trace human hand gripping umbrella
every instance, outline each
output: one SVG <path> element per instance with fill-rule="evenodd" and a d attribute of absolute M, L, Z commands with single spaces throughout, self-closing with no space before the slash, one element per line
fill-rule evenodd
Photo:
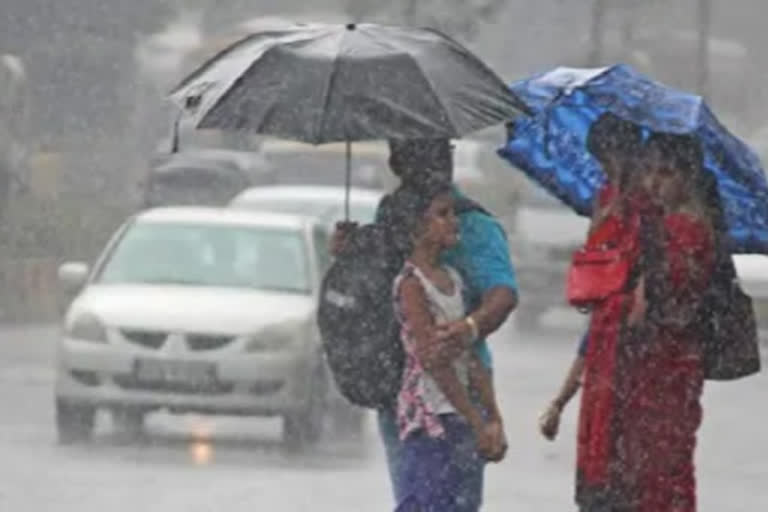
<path fill-rule="evenodd" d="M 484 63 L 458 43 L 434 30 L 365 24 L 354 25 L 297 24 L 251 35 L 239 41 L 214 57 L 184 80 L 170 95 L 197 128 L 241 131 L 292 139 L 313 144 L 347 142 L 347 182 L 349 186 L 351 142 L 375 139 L 412 139 L 457 138 L 476 130 L 513 119 L 526 107 Z"/>
<path fill-rule="evenodd" d="M 728 230 L 727 242 L 731 253 L 768 253 L 768 187 L 763 169 L 756 155 L 720 123 L 701 97 L 674 89 L 640 74 L 626 65 L 590 69 L 560 68 L 514 83 L 510 89 L 536 113 L 532 117 L 518 118 L 511 124 L 508 142 L 498 153 L 581 215 L 590 215 L 594 197 L 605 179 L 598 163 L 586 149 L 586 138 L 592 124 L 603 112 L 609 112 L 652 131 L 695 134 L 700 139 L 704 151 L 705 167 L 716 179 Z"/>

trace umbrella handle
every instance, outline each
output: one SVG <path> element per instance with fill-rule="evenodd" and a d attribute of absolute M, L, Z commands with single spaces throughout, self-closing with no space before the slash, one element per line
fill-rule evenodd
<path fill-rule="evenodd" d="M 175 154 L 179 152 L 180 138 L 180 124 L 184 111 L 180 109 L 174 120 L 172 127 L 172 132 L 170 153 Z"/>
<path fill-rule="evenodd" d="M 351 182 L 351 141 L 347 139 L 346 144 L 346 166 L 345 189 L 345 221 L 348 222 L 350 221 L 350 204 Z"/>

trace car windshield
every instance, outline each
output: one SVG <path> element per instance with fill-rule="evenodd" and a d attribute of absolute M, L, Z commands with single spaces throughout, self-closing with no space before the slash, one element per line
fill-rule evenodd
<path fill-rule="evenodd" d="M 245 199 L 234 205 L 237 206 L 280 213 L 297 214 L 315 217 L 328 223 L 343 219 L 345 214 L 343 201 L 330 200 L 284 199 L 268 198 L 261 198 Z M 376 206 L 364 203 L 357 202 L 353 200 L 350 204 L 350 219 L 355 222 L 364 223 L 373 222 L 375 216 Z"/>
<path fill-rule="evenodd" d="M 98 281 L 102 283 L 178 284 L 183 285 L 259 289 L 304 294 L 311 294 L 311 289 L 305 241 L 300 231 L 296 230 L 213 224 L 191 224 L 152 222 L 137 222 L 125 233 L 101 272 Z"/>

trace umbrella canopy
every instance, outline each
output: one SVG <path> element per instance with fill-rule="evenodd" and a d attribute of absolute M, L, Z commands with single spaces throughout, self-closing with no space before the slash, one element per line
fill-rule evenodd
<path fill-rule="evenodd" d="M 314 144 L 373 139 L 427 138 L 456 138 L 473 131 L 513 119 L 524 106 L 497 76 L 475 56 L 458 43 L 436 31 L 368 24 L 332 25 L 298 25 L 255 33 L 236 43 L 216 56 L 182 82 L 171 94 L 171 98 L 181 105 L 198 128 L 244 131 L 293 139 Z"/>
<path fill-rule="evenodd" d="M 747 253 L 768 253 L 768 187 L 763 169 L 756 155 L 720 123 L 701 97 L 672 88 L 648 78 L 625 65 L 592 69 L 560 68 L 513 84 L 511 88 L 535 113 L 533 117 L 516 119 L 511 125 L 508 142 L 498 153 L 580 214 L 591 214 L 594 196 L 605 179 L 599 164 L 586 149 L 586 138 L 592 124 L 603 112 L 611 112 L 648 130 L 663 132 L 696 134 L 701 140 L 705 158 L 704 167 L 715 176 L 725 212 L 732 252 Z"/>

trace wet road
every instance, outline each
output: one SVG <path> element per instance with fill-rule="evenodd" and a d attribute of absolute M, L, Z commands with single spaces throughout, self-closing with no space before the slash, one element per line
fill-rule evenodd
<path fill-rule="evenodd" d="M 111 432 L 108 416 L 101 417 L 96 437 L 91 445 L 60 447 L 54 441 L 52 394 L 55 329 L 46 328 L 0 329 L 0 511 L 113 512 L 161 512 L 255 511 L 391 511 L 383 458 L 371 422 L 365 448 L 329 440 L 311 454 L 287 455 L 280 449 L 278 422 L 247 419 L 154 415 L 148 422 L 148 439 L 136 445 Z M 494 339 L 498 385 L 511 446 L 506 462 L 489 468 L 485 511 L 574 511 L 571 498 L 576 408 L 572 406 L 564 420 L 561 440 L 553 444 L 542 441 L 535 432 L 536 416 L 558 384 L 571 356 L 577 335 L 564 333 L 545 337 L 520 338 L 511 329 Z M 768 379 L 765 375 L 738 383 L 707 386 L 705 402 L 705 424 L 701 431 L 698 459 L 701 511 L 750 512 L 768 510 L 768 407 L 765 402 Z"/>

